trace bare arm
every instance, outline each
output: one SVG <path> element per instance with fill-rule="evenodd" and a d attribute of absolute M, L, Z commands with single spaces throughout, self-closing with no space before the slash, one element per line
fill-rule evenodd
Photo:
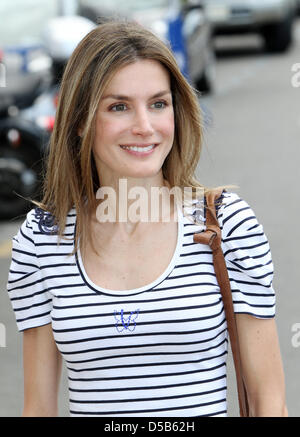
<path fill-rule="evenodd" d="M 42 417 L 57 416 L 58 408 L 58 391 L 61 373 L 61 356 L 56 346 L 53 336 L 51 324 L 26 330 L 23 335 L 23 351 L 24 373 L 24 404 L 23 417 L 33 416 L 34 417 Z"/>
<path fill-rule="evenodd" d="M 250 414 L 253 417 L 283 417 L 288 416 L 285 399 L 285 386 L 283 369 L 276 326 L 274 319 L 258 319 L 246 314 L 237 314 L 237 324 L 241 353 L 242 364 L 246 387 L 249 398 Z"/>

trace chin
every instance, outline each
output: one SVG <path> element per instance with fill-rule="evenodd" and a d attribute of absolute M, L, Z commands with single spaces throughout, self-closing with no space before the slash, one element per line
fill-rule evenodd
<path fill-rule="evenodd" d="M 123 173 L 122 177 L 127 178 L 133 178 L 140 179 L 151 178 L 155 177 L 161 172 L 161 168 L 157 169 L 158 168 L 152 169 L 144 169 L 138 168 L 140 169 L 135 169 L 135 171 L 128 171 Z"/>

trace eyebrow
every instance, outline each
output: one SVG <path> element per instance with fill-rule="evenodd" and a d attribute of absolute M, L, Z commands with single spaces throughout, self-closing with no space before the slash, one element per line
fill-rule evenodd
<path fill-rule="evenodd" d="M 118 94 L 111 94 L 103 96 L 101 100 L 109 99 L 120 100 L 128 101 L 132 101 L 133 99 L 129 96 Z M 157 93 L 150 97 L 150 99 L 157 98 L 161 97 L 168 94 L 172 94 L 170 90 L 164 90 Z"/>

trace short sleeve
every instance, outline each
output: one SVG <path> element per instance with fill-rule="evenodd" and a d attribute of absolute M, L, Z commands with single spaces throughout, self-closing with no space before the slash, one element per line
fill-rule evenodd
<path fill-rule="evenodd" d="M 8 277 L 7 288 L 8 294 L 15 314 L 18 330 L 23 331 L 27 329 L 44 325 L 51 322 L 52 298 L 51 294 L 46 291 L 42 273 L 39 267 L 38 257 L 36 251 L 33 226 L 34 224 L 34 210 L 31 210 L 27 215 L 26 219 L 13 239 L 12 244 L 12 258 Z"/>
<path fill-rule="evenodd" d="M 273 265 L 269 243 L 263 229 L 250 206 L 235 193 L 228 193 L 224 192 L 222 196 L 223 200 L 218 212 L 218 218 L 222 231 L 222 246 L 231 284 L 234 308 L 235 313 L 246 313 L 258 318 L 273 318 L 275 315 L 275 293 L 272 285 L 273 277 Z"/>

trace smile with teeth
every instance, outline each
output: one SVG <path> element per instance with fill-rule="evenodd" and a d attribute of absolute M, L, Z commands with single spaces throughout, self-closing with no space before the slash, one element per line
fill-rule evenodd
<path fill-rule="evenodd" d="M 156 145 L 154 144 L 152 144 L 148 146 L 131 146 L 121 145 L 120 147 L 127 150 L 131 150 L 137 152 L 148 152 L 152 150 Z"/>

